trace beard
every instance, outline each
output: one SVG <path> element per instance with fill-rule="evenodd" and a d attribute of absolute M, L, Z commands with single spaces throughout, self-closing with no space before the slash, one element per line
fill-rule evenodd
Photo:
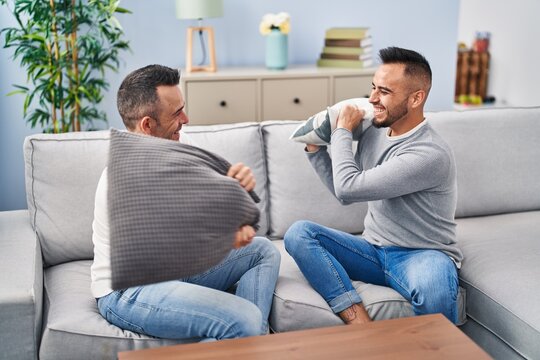
<path fill-rule="evenodd" d="M 405 117 L 408 113 L 408 108 L 407 106 L 408 98 L 407 98 L 395 107 L 391 109 L 385 108 L 387 113 L 387 117 L 383 121 L 377 122 L 376 116 L 372 120 L 372 125 L 377 128 L 385 128 L 389 127 L 399 120 Z"/>

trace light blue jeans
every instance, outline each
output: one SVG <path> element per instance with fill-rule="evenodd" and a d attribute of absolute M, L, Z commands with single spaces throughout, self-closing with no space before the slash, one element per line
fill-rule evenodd
<path fill-rule="evenodd" d="M 294 259 L 310 284 L 326 301 L 334 313 L 338 313 L 357 303 L 361 303 L 362 299 L 353 287 L 351 280 L 357 280 L 373 284 L 391 287 L 411 303 L 416 315 L 441 313 L 455 324 L 457 319 L 458 276 L 456 266 L 449 256 L 437 250 L 410 249 L 399 247 L 381 247 L 373 245 L 366 240 L 344 232 L 332 229 L 307 221 L 298 221 L 290 227 L 284 237 L 286 250 Z"/>
<path fill-rule="evenodd" d="M 103 317 L 113 324 L 123 329 L 161 338 L 178 339 L 221 339 L 251 336 L 265 334 L 268 330 L 268 319 L 280 265 L 280 254 L 276 247 L 266 238 L 255 237 L 250 245 L 232 251 L 221 263 L 203 273 L 180 280 L 170 281 L 115 291 L 98 299 L 98 308 Z M 225 292 L 237 284 L 235 295 Z"/>

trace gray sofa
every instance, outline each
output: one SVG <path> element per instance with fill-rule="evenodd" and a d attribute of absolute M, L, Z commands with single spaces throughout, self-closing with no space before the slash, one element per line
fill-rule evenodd
<path fill-rule="evenodd" d="M 0 212 L 0 357 L 10 359 L 113 359 L 119 351 L 167 345 L 179 342 L 153 338 L 122 330 L 107 323 L 99 314 L 90 292 L 90 268 L 93 254 L 91 238 L 94 194 L 99 176 L 107 161 L 109 131 L 55 135 L 35 135 L 27 138 L 24 145 L 28 210 Z M 428 113 L 427 118 L 454 149 L 458 170 L 459 197 L 457 210 L 458 238 L 465 257 L 460 275 L 461 286 L 466 290 L 466 323 L 460 328 L 496 359 L 540 358 L 540 291 L 537 285 L 540 273 L 540 108 L 514 108 Z M 362 233 L 366 204 L 341 206 L 321 184 L 303 154 L 303 146 L 287 139 L 298 123 L 293 121 L 208 126 L 189 126 L 186 130 L 201 147 L 220 153 L 231 162 L 244 161 L 256 174 L 262 219 L 259 232 L 273 239 L 282 252 L 282 264 L 271 315 L 271 327 L 276 332 L 342 324 L 322 299 L 306 282 L 291 258 L 283 251 L 282 236 L 295 219 L 308 219 L 356 234 Z M 412 315 L 411 306 L 394 291 L 388 288 L 355 282 L 371 317 L 382 319 Z"/>

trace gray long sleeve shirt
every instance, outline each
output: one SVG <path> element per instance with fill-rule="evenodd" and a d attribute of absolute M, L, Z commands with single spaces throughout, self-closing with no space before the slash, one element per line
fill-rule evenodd
<path fill-rule="evenodd" d="M 344 129 L 337 129 L 332 133 L 330 155 L 325 147 L 314 153 L 308 153 L 308 158 L 323 182 L 338 199 L 345 204 L 353 202 L 368 202 L 368 210 L 364 222 L 365 230 L 362 236 L 373 244 L 380 246 L 395 246 L 418 249 L 437 249 L 449 255 L 459 268 L 463 257 L 456 243 L 455 234 L 456 226 L 454 219 L 457 197 L 456 168 L 452 150 L 427 122 L 423 122 L 402 136 L 391 137 L 387 135 L 388 129 L 378 129 L 368 124 L 361 124 L 366 128 L 359 137 L 356 154 L 353 153 L 353 140 L 351 132 Z"/>

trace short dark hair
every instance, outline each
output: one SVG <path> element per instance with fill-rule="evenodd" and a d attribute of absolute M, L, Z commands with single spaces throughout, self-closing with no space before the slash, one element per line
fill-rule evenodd
<path fill-rule="evenodd" d="M 432 80 L 432 72 L 429 63 L 423 55 L 415 51 L 396 47 L 387 47 L 379 51 L 379 56 L 383 64 L 405 64 L 404 74 L 408 76 L 422 80 L 425 84 L 429 92 Z"/>
<path fill-rule="evenodd" d="M 158 121 L 159 113 L 159 98 L 157 94 L 157 86 L 174 86 L 179 84 L 180 78 L 180 74 L 178 70 L 160 65 L 148 65 L 148 66 L 138 69 L 128 74 L 121 84 L 117 94 L 117 107 L 121 117 L 126 127 L 131 130 L 135 129 L 137 122 L 145 116 L 150 116 Z"/>

